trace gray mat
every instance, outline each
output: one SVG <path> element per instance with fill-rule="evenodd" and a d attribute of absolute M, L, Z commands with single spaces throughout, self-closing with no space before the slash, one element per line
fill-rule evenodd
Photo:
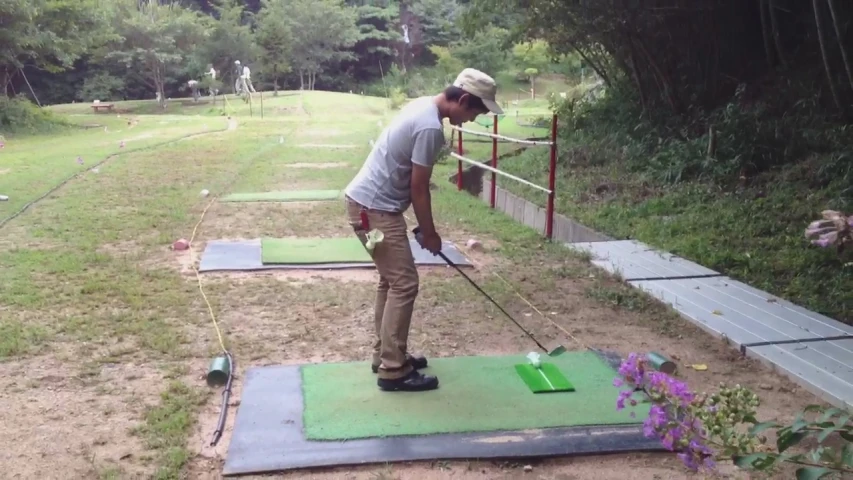
<path fill-rule="evenodd" d="M 208 242 L 202 255 L 199 270 L 201 272 L 228 271 L 277 270 L 283 269 L 314 270 L 348 269 L 353 268 L 376 268 L 372 263 L 335 263 L 311 265 L 263 264 L 261 260 L 261 243 L 260 239 L 245 241 L 214 241 Z M 446 264 L 441 257 L 433 255 L 421 247 L 414 238 L 410 241 L 416 264 L 422 266 L 442 266 Z M 451 261 L 460 266 L 471 267 L 471 263 L 452 243 L 444 242 L 442 251 Z"/>
<path fill-rule="evenodd" d="M 265 473 L 306 468 L 424 460 L 538 457 L 654 451 L 664 451 L 659 441 L 644 438 L 641 426 L 578 427 L 478 433 L 388 437 L 342 441 L 308 441 L 302 436 L 303 400 L 299 365 L 252 368 L 246 373 L 240 402 L 223 472 L 227 476 Z M 618 364 L 619 359 L 604 354 L 605 359 Z M 365 370 L 370 366 L 365 361 Z"/>

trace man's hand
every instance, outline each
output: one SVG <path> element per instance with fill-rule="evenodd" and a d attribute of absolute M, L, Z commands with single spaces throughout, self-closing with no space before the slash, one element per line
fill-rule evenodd
<path fill-rule="evenodd" d="M 436 255 L 441 251 L 442 247 L 442 242 L 441 238 L 437 232 L 433 231 L 430 234 L 420 233 L 416 238 L 421 246 L 428 251 Z"/>
<path fill-rule="evenodd" d="M 422 247 L 435 255 L 441 251 L 442 242 L 440 237 L 437 233 L 433 221 L 431 209 L 431 197 L 429 187 L 429 182 L 432 171 L 432 167 L 425 167 L 417 164 L 413 164 L 413 168 L 411 185 L 412 199 L 412 206 L 415 213 L 420 230 L 417 240 Z"/>

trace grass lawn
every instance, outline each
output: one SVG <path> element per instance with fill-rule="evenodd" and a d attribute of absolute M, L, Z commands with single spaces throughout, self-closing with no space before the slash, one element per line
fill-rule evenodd
<path fill-rule="evenodd" d="M 584 164 L 584 153 L 590 147 L 567 143 L 561 145 L 572 150 L 560 154 L 557 181 L 556 211 L 615 238 L 633 238 L 676 254 L 815 311 L 849 324 L 853 323 L 853 256 L 840 256 L 832 249 L 821 249 L 810 246 L 803 236 L 804 229 L 826 209 L 850 210 L 850 199 L 845 200 L 842 191 L 850 187 L 842 180 L 821 188 L 810 187 L 807 180 L 816 166 L 813 161 L 761 175 L 752 187 L 738 192 L 720 192 L 711 186 L 699 183 L 681 185 L 665 188 L 657 187 L 615 162 L 604 165 Z M 548 151 L 542 149 L 528 151 L 501 164 L 501 169 L 541 185 L 547 185 Z M 498 185 L 544 206 L 547 198 L 542 192 L 503 178 Z"/>
<path fill-rule="evenodd" d="M 46 478 L 60 470 L 66 478 L 217 478 L 226 452 L 246 370 L 255 365 L 344 361 L 369 361 L 373 335 L 372 306 L 375 271 L 294 271 L 202 275 L 202 286 L 238 370 L 224 437 L 217 447 L 208 446 L 219 415 L 219 390 L 207 388 L 203 379 L 212 356 L 221 348 L 193 268 L 207 241 L 270 236 L 351 236 L 340 202 L 296 203 L 218 203 L 214 197 L 224 193 L 343 188 L 361 165 L 374 140 L 393 115 L 384 99 L 325 92 L 264 96 L 264 116 L 231 97 L 224 107 L 175 101 L 162 113 L 152 101 L 120 103 L 122 114 L 91 114 L 85 105 L 55 106 L 76 122 L 103 126 L 59 135 L 9 138 L 0 156 L 0 192 L 11 200 L 0 204 L 0 218 L 6 218 L 74 174 L 74 178 L 0 228 L 0 384 L 4 407 L 0 417 L 7 439 L 4 465 L 9 477 Z M 465 252 L 477 266 L 473 278 L 543 341 L 556 340 L 577 351 L 588 345 L 618 352 L 660 350 L 684 363 L 706 363 L 710 371 L 682 373 L 696 389 L 709 388 L 723 380 L 753 387 L 763 395 L 762 414 L 787 419 L 791 411 L 817 400 L 751 361 L 736 358 L 728 346 L 711 339 L 664 308 L 597 271 L 586 262 L 451 186 L 445 179 L 456 169 L 451 161 L 436 168 L 433 210 L 442 236 L 462 248 L 470 237 L 482 241 L 483 250 Z M 536 347 L 450 268 L 424 268 L 409 346 L 432 357 L 526 353 Z M 582 478 L 671 477 L 684 473 L 673 455 L 639 455 L 535 462 L 539 479 L 571 474 Z M 520 464 L 484 462 L 435 462 L 315 471 L 312 478 L 442 478 L 452 469 L 455 478 L 513 478 L 521 473 Z M 195 235 L 192 251 L 171 251 L 171 242 Z M 472 156 L 486 158 L 490 144 L 472 144 Z M 507 125 L 507 134 L 539 134 L 531 128 Z M 97 173 L 86 170 L 102 160 Z"/>

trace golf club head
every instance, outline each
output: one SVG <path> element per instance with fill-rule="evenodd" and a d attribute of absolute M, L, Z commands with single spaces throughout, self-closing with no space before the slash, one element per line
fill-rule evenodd
<path fill-rule="evenodd" d="M 556 347 L 549 349 L 548 354 L 548 356 L 553 357 L 559 356 L 566 352 L 566 348 L 562 345 L 557 345 Z"/>

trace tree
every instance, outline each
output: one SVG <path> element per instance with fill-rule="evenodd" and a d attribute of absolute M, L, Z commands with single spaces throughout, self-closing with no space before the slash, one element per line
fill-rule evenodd
<path fill-rule="evenodd" d="M 293 39 L 291 25 L 287 20 L 286 0 L 263 0 L 262 8 L 257 17 L 257 23 L 256 37 L 258 45 L 261 49 L 260 58 L 265 71 L 265 76 L 273 79 L 274 95 L 278 95 L 279 79 L 285 74 L 292 70 L 291 64 Z"/>
<path fill-rule="evenodd" d="M 506 53 L 504 49 L 507 34 L 506 30 L 493 27 L 478 32 L 470 39 L 457 42 L 451 46 L 452 54 L 464 63 L 465 67 L 475 68 L 493 76 L 502 71 L 506 64 Z"/>
<path fill-rule="evenodd" d="M 396 21 L 399 15 L 399 9 L 397 4 L 393 4 L 387 0 L 380 0 L 354 7 L 357 14 L 356 24 L 358 28 L 357 42 L 352 47 L 353 57 L 344 66 L 350 70 L 352 75 L 359 79 L 375 78 L 380 75 L 380 63 L 387 65 L 392 61 L 395 54 L 395 45 L 399 44 L 403 33 L 396 26 Z"/>
<path fill-rule="evenodd" d="M 436 59 L 435 69 L 442 75 L 444 83 L 450 84 L 454 79 L 465 67 L 464 63 L 459 59 L 454 56 L 448 47 L 438 46 L 430 46 L 429 49 L 432 54 Z"/>
<path fill-rule="evenodd" d="M 206 65 L 212 65 L 218 73 L 218 78 L 223 80 L 229 79 L 232 86 L 235 82 L 235 61 L 239 60 L 244 65 L 250 64 L 263 53 L 256 43 L 256 39 L 252 31 L 253 13 L 246 11 L 243 0 L 225 0 L 221 4 L 213 5 L 213 10 L 218 20 L 211 19 L 206 16 L 199 16 L 209 21 L 210 28 L 203 44 L 197 46 L 195 50 L 196 54 L 191 57 L 187 65 L 190 76 L 196 77 L 207 70 Z"/>
<path fill-rule="evenodd" d="M 170 69 L 179 69 L 182 62 L 190 57 L 192 47 L 199 44 L 206 36 L 208 23 L 205 17 L 172 3 L 161 4 L 156 0 L 121 0 L 116 12 L 117 16 L 115 20 L 121 40 L 107 57 L 121 62 L 156 92 L 161 106 L 165 108 L 166 98 L 164 86 Z"/>
<path fill-rule="evenodd" d="M 356 26 L 357 12 L 352 8 L 344 5 L 343 0 L 288 0 L 285 5 L 289 13 L 287 18 L 292 34 L 293 67 L 299 74 L 301 88 L 313 89 L 317 74 L 325 67 L 354 57 L 351 51 L 344 50 L 353 46 L 357 42 L 359 30 Z"/>
<path fill-rule="evenodd" d="M 113 38 L 108 22 L 108 8 L 104 9 L 98 0 L 5 0 L 0 2 L 0 64 L 4 93 L 8 95 L 8 89 L 13 76 L 26 67 L 53 73 L 71 68 L 82 55 Z"/>
<path fill-rule="evenodd" d="M 456 0 L 413 0 L 410 9 L 412 14 L 417 17 L 422 29 L 422 42 L 426 45 L 448 46 L 462 35 L 456 23 L 462 10 Z"/>
<path fill-rule="evenodd" d="M 521 43 L 515 45 L 512 52 L 513 62 L 516 69 L 516 75 L 522 74 L 530 83 L 531 89 L 531 98 L 535 99 L 535 82 L 536 78 L 547 71 L 551 63 L 547 43 L 541 40 Z"/>

